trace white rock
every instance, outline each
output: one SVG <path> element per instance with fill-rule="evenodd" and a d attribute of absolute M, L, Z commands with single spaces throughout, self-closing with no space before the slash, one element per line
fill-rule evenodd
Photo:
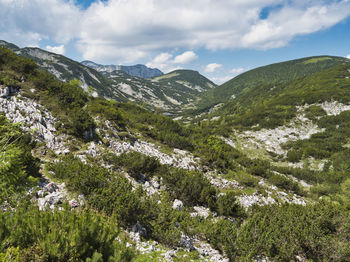
<path fill-rule="evenodd" d="M 175 199 L 173 203 L 173 204 L 172 208 L 178 210 L 182 210 L 183 208 L 183 202 L 181 200 Z"/>
<path fill-rule="evenodd" d="M 69 205 L 73 208 L 79 207 L 79 202 L 77 200 L 73 199 L 69 201 Z"/>

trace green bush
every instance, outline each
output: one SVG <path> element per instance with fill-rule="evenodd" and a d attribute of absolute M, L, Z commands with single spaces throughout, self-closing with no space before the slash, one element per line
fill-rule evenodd
<path fill-rule="evenodd" d="M 6 118 L 2 115 L 0 115 L 0 204 L 6 200 L 11 203 L 11 197 L 15 194 L 23 193 L 26 187 L 31 186 L 38 180 L 34 179 L 39 176 L 39 160 L 34 158 L 31 153 L 31 151 L 35 144 L 31 140 L 30 136 L 18 128 L 18 125 L 14 125 L 8 122 Z"/>
<path fill-rule="evenodd" d="M 232 259 L 237 260 L 248 261 L 258 256 L 266 256 L 270 259 L 278 261 L 292 261 L 297 255 L 307 260 L 318 261 L 346 261 L 350 254 L 348 241 L 343 242 L 349 235 L 348 223 L 347 221 L 348 211 L 330 204 L 322 203 L 306 206 L 294 205 L 269 206 L 256 209 L 253 215 L 239 228 L 236 241 L 233 246 L 230 245 L 234 251 Z"/>
<path fill-rule="evenodd" d="M 19 251 L 20 261 L 29 261 L 33 259 L 36 261 L 83 261 L 94 256 L 95 258 L 97 252 L 104 261 L 130 261 L 134 256 L 133 251 L 129 249 L 123 244 L 116 240 L 119 234 L 119 230 L 112 218 L 108 218 L 91 211 L 71 212 L 68 206 L 64 207 L 66 211 L 39 211 L 37 207 L 19 207 L 13 212 L 0 212 L 0 252 L 8 251 L 8 247 L 19 247 Z"/>
<path fill-rule="evenodd" d="M 287 155 L 287 159 L 289 162 L 293 162 L 294 163 L 299 162 L 302 158 L 303 154 L 301 150 L 291 150 L 289 151 L 288 151 Z"/>
<path fill-rule="evenodd" d="M 217 200 L 217 210 L 219 215 L 225 216 L 229 216 L 234 217 L 241 216 L 243 213 L 243 211 L 238 203 L 237 204 L 236 195 L 232 192 L 228 192 L 224 195 L 220 195 Z"/>
<path fill-rule="evenodd" d="M 141 196 L 138 191 L 132 191 L 132 186 L 126 178 L 111 173 L 105 168 L 94 165 L 91 166 L 83 163 L 72 155 L 67 155 L 60 162 L 50 164 L 48 169 L 54 172 L 55 176 L 56 177 L 65 181 L 68 189 L 85 195 L 89 204 L 98 210 L 103 211 L 110 215 L 114 214 L 119 222 L 122 226 L 129 225 L 136 223 L 139 216 L 142 216 L 141 203 Z"/>

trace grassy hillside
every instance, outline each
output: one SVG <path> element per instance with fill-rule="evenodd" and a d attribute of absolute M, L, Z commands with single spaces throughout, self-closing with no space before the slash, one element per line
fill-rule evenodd
<path fill-rule="evenodd" d="M 292 81 L 308 76 L 314 73 L 319 72 L 337 65 L 350 63 L 349 59 L 341 57 L 327 56 L 321 56 L 317 57 L 310 57 L 273 64 L 261 67 L 248 71 L 237 76 L 231 80 L 223 84 L 216 88 L 203 93 L 198 102 L 197 107 L 198 109 L 194 112 L 199 113 L 208 110 L 216 104 L 221 103 L 249 92 L 250 90 L 267 86 L 271 88 L 275 85 L 283 84 L 287 84 Z"/>
<path fill-rule="evenodd" d="M 346 104 L 350 102 L 350 98 L 349 94 L 350 88 L 350 62 L 342 65 L 338 65 L 331 68 L 291 82 L 273 85 L 259 85 L 253 88 L 247 89 L 236 98 L 229 101 L 224 104 L 221 108 L 212 115 L 221 116 L 227 120 L 232 127 L 239 128 L 248 128 L 257 125 L 257 128 L 273 128 L 282 125 L 292 118 L 296 116 L 297 110 L 297 106 L 302 106 L 306 104 L 322 103 L 326 101 L 337 101 Z"/>

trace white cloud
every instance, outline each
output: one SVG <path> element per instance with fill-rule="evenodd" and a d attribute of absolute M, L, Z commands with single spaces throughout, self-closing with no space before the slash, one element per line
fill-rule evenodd
<path fill-rule="evenodd" d="M 162 53 L 158 55 L 146 64 L 146 66 L 153 68 L 157 68 L 164 72 L 166 72 L 170 71 L 171 57 L 172 59 L 173 55 L 169 53 Z"/>
<path fill-rule="evenodd" d="M 247 70 L 242 67 L 237 67 L 239 68 L 234 68 L 230 70 L 230 74 L 231 73 L 235 75 L 239 74 Z"/>
<path fill-rule="evenodd" d="M 65 47 L 64 45 L 54 46 L 50 46 L 48 44 L 45 48 L 47 51 L 52 52 L 58 54 L 64 55 L 65 51 Z"/>
<path fill-rule="evenodd" d="M 187 51 L 182 54 L 175 57 L 174 62 L 174 63 L 181 64 L 186 64 L 198 58 L 198 56 L 192 51 Z"/>
<path fill-rule="evenodd" d="M 81 11 L 74 5 L 72 1 L 56 0 L 33 0 L 29 1 L 23 0 L 0 0 L 0 39 L 15 43 L 21 46 L 37 46 L 40 40 L 45 39 L 50 39 L 50 40 L 60 44 L 65 43 L 77 36 L 80 31 L 81 22 L 80 24 Z"/>
<path fill-rule="evenodd" d="M 168 63 L 170 59 L 171 59 L 173 55 L 168 53 L 162 53 L 160 54 L 153 59 L 153 62 L 156 63 Z"/>
<path fill-rule="evenodd" d="M 210 73 L 214 72 L 218 69 L 222 67 L 222 65 L 220 64 L 215 63 L 212 63 L 208 64 L 205 68 L 205 72 Z"/>
<path fill-rule="evenodd" d="M 44 38 L 61 45 L 73 40 L 84 59 L 122 63 L 135 61 L 149 57 L 154 54 L 178 48 L 189 50 L 204 48 L 212 50 L 223 49 L 239 49 L 243 48 L 266 49 L 285 46 L 296 36 L 308 34 L 328 28 L 342 21 L 350 15 L 350 0 L 292 0 L 288 1 L 278 0 L 248 0 L 226 1 L 202 0 L 164 0 L 160 1 L 152 0 L 132 0 L 124 1 L 120 0 L 96 1 L 86 10 L 77 8 L 75 0 L 0 0 L 0 38 L 21 45 L 36 45 Z M 195 58 L 190 52 L 175 58 L 176 62 L 183 63 Z M 273 7 L 265 20 L 260 17 L 261 9 Z"/>
<path fill-rule="evenodd" d="M 179 55 L 177 55 L 173 60 L 173 55 L 169 53 L 161 53 L 154 58 L 145 65 L 153 68 L 157 68 L 164 72 L 168 72 L 179 69 L 182 69 L 182 67 L 177 65 L 180 64 L 185 64 L 189 63 L 199 57 L 192 51 L 187 51 Z"/>
<path fill-rule="evenodd" d="M 350 54 L 345 57 L 349 59 L 350 59 Z"/>

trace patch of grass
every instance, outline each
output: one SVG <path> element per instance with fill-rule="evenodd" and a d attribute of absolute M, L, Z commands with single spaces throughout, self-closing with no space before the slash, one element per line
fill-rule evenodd
<path fill-rule="evenodd" d="M 314 58 L 304 61 L 303 64 L 310 64 L 317 63 L 321 61 L 329 60 L 332 58 L 328 57 L 317 57 L 319 58 Z"/>

